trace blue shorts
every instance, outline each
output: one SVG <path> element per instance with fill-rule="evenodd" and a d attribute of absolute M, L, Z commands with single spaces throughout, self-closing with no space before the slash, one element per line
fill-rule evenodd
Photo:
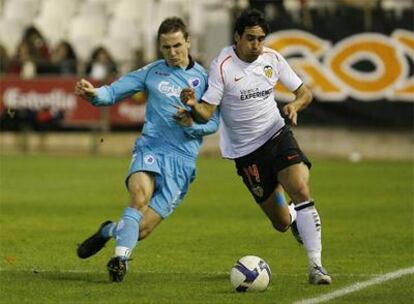
<path fill-rule="evenodd" d="M 163 218 L 169 216 L 182 200 L 188 191 L 189 186 L 195 178 L 196 171 L 195 166 L 195 160 L 176 155 L 172 152 L 155 151 L 147 146 L 137 144 L 134 149 L 131 162 L 126 180 L 126 185 L 129 178 L 133 173 L 143 171 L 153 173 L 155 177 L 155 190 L 151 199 L 149 206 Z"/>

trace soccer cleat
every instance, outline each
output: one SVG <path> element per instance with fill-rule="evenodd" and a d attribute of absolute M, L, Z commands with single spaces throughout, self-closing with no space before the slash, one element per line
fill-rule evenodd
<path fill-rule="evenodd" d="M 101 224 L 101 225 L 98 231 L 90 237 L 84 241 L 78 246 L 77 253 L 78 257 L 82 259 L 85 259 L 95 254 L 101 250 L 110 239 L 110 237 L 103 237 L 101 234 L 103 228 L 107 225 L 113 223 L 113 222 L 108 220 Z"/>
<path fill-rule="evenodd" d="M 294 222 L 292 222 L 290 226 L 291 230 L 292 233 L 294 237 L 297 241 L 298 243 L 303 244 L 303 242 L 299 233 L 296 222 L 295 220 Z"/>
<path fill-rule="evenodd" d="M 332 279 L 327 272 L 322 266 L 317 266 L 315 265 L 310 269 L 309 274 L 309 283 L 315 285 L 331 284 L 332 280 Z"/>
<path fill-rule="evenodd" d="M 109 272 L 109 278 L 111 282 L 122 282 L 126 273 L 128 268 L 127 263 L 130 260 L 119 256 L 111 258 L 107 264 L 108 274 Z"/>

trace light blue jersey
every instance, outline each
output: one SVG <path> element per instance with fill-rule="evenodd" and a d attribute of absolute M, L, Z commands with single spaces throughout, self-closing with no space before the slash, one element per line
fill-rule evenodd
<path fill-rule="evenodd" d="M 95 105 L 100 106 L 111 105 L 140 91 L 147 93 L 147 100 L 145 120 L 143 130 L 143 140 L 148 141 L 159 146 L 167 152 L 173 152 L 190 157 L 196 158 L 202 142 L 202 137 L 216 132 L 219 122 L 217 112 L 207 124 L 199 124 L 195 123 L 190 127 L 184 128 L 176 123 L 173 116 L 177 111 L 177 106 L 190 109 L 180 101 L 180 93 L 183 88 L 192 87 L 196 92 L 196 99 L 200 100 L 207 87 L 207 73 L 203 67 L 192 61 L 187 69 L 173 67 L 169 67 L 164 60 L 159 60 L 140 69 L 127 74 L 108 86 L 103 86 L 97 90 L 97 95 L 92 102 Z"/>
<path fill-rule="evenodd" d="M 190 109 L 180 101 L 180 93 L 183 88 L 191 87 L 195 90 L 197 100 L 200 100 L 207 87 L 207 73 L 203 67 L 192 61 L 187 69 L 168 66 L 164 60 L 159 60 L 124 76 L 110 85 L 101 87 L 97 91 L 97 96 L 90 102 L 97 106 L 111 105 L 140 91 L 145 92 L 147 96 L 146 113 L 142 136 L 136 141 L 127 178 L 135 172 L 142 171 L 154 173 L 156 181 L 156 187 L 149 206 L 164 218 L 168 216 L 182 200 L 195 176 L 195 161 L 202 143 L 202 136 L 214 133 L 218 129 L 219 121 L 218 113 L 215 113 L 208 123 L 204 124 L 193 123 L 192 127 L 183 127 L 176 122 L 173 117 L 177 112 L 177 107 Z"/>

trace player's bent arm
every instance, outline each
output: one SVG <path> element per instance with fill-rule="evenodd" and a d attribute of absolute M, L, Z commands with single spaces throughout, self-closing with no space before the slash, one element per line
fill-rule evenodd
<path fill-rule="evenodd" d="M 208 103 L 202 100 L 200 102 L 195 104 L 196 105 L 189 106 L 191 107 L 193 116 L 196 122 L 201 123 L 207 123 L 213 115 L 215 113 L 217 106 Z"/>
<path fill-rule="evenodd" d="M 312 99 L 312 94 L 310 90 L 304 85 L 302 84 L 300 87 L 293 92 L 295 95 L 295 99 L 293 102 L 289 103 L 283 107 L 283 111 L 286 117 L 294 127 L 297 125 L 298 116 L 298 112 L 303 109 L 307 107 L 310 103 Z"/>
<path fill-rule="evenodd" d="M 207 123 L 205 123 L 199 124 L 195 122 L 189 127 L 184 128 L 185 131 L 190 137 L 195 138 L 201 138 L 201 137 L 215 133 L 218 130 L 220 118 L 219 120 L 219 112 L 218 110 L 213 113 L 213 114 L 211 118 L 209 119 Z"/>
<path fill-rule="evenodd" d="M 295 99 L 290 105 L 295 107 L 296 111 L 299 111 L 304 109 L 311 103 L 313 98 L 312 93 L 308 87 L 304 84 L 302 84 L 298 89 L 293 92 L 295 96 Z"/>

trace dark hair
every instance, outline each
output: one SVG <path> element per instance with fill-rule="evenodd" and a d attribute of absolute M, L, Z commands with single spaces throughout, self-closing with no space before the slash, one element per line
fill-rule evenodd
<path fill-rule="evenodd" d="M 185 39 L 187 40 L 188 36 L 189 36 L 186 25 L 185 24 L 182 19 L 181 19 L 177 17 L 172 17 L 165 19 L 160 25 L 158 31 L 157 39 L 159 40 L 159 39 L 162 34 L 173 33 L 180 31 L 182 32 Z"/>
<path fill-rule="evenodd" d="M 67 53 L 67 59 L 72 59 L 76 60 L 77 58 L 76 53 L 73 48 L 71 44 L 68 41 L 64 40 L 60 42 L 60 46 L 64 47 L 66 49 Z"/>
<path fill-rule="evenodd" d="M 244 10 L 236 20 L 235 25 L 235 32 L 237 32 L 241 37 L 246 27 L 260 26 L 266 35 L 269 31 L 269 26 L 266 21 L 263 14 L 259 11 L 256 9 L 246 9 L 248 10 Z"/>
<path fill-rule="evenodd" d="M 103 46 L 98 46 L 94 49 L 93 50 L 90 58 L 92 62 L 93 61 L 96 61 L 98 59 L 99 53 L 103 52 L 106 53 L 107 56 L 110 62 L 114 61 L 109 51 Z"/>
<path fill-rule="evenodd" d="M 23 35 L 23 39 L 25 40 L 30 39 L 34 36 L 37 36 L 41 38 L 41 39 L 45 39 L 44 38 L 41 32 L 34 26 L 28 26 L 24 31 Z"/>

